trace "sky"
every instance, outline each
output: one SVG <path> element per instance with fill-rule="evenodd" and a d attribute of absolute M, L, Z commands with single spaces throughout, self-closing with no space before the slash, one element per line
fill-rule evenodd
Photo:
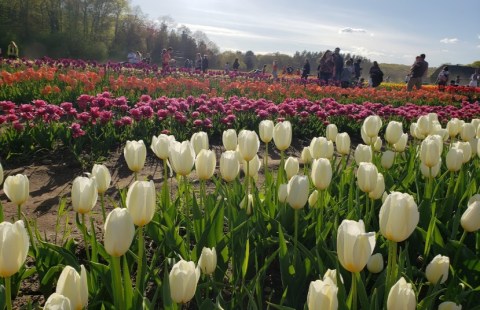
<path fill-rule="evenodd" d="M 412 64 L 417 55 L 424 53 L 430 66 L 439 66 L 446 63 L 453 64 L 469 64 L 480 59 L 480 0 L 341 0 L 327 1 L 319 0 L 168 0 L 129 0 L 133 7 L 138 6 L 149 19 L 156 20 L 166 16 L 172 17 L 177 26 L 186 25 L 192 32 L 201 31 L 223 51 L 228 50 L 245 52 L 250 50 L 257 54 L 273 53 L 277 52 L 292 55 L 297 51 L 307 51 L 318 52 L 339 47 L 342 53 L 349 53 L 363 56 L 381 63 Z"/>

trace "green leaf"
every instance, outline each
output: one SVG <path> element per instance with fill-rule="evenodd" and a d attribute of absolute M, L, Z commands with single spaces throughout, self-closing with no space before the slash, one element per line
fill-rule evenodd
<path fill-rule="evenodd" d="M 3 310 L 6 306 L 6 296 L 5 287 L 2 285 L 0 285 L 0 310 Z"/>
<path fill-rule="evenodd" d="M 131 309 L 133 305 L 133 289 L 131 277 L 126 256 L 127 255 L 123 255 L 123 278 L 124 282 L 123 284 L 124 288 L 125 308 L 126 309 Z M 141 297 L 138 300 L 140 304 L 141 301 Z"/>
<path fill-rule="evenodd" d="M 244 256 L 242 266 L 242 278 L 245 278 L 247 272 L 249 260 L 250 248 L 250 243 L 248 238 L 245 245 L 245 249 Z"/>

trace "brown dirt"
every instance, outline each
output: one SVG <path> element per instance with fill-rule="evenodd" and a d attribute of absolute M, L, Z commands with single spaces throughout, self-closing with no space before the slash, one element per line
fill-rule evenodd
<path fill-rule="evenodd" d="M 90 171 L 81 167 L 78 163 L 61 154 L 50 154 L 46 157 L 33 160 L 29 163 L 12 167 L 7 164 L 3 163 L 5 179 L 8 175 L 24 174 L 29 178 L 30 188 L 30 197 L 22 207 L 22 211 L 30 221 L 36 225 L 40 234 L 50 242 L 61 244 L 62 238 L 74 238 L 80 241 L 81 237 L 75 223 L 75 213 L 72 209 L 70 199 L 72 182 L 78 176 Z M 133 173 L 128 169 L 123 154 L 123 149 L 118 149 L 110 154 L 107 160 L 103 162 L 109 170 L 112 176 L 112 185 L 106 194 L 105 205 L 108 212 L 113 209 L 112 201 L 119 202 L 119 189 L 127 188 L 134 180 Z M 36 305 L 44 303 L 44 299 L 39 290 L 39 277 L 35 275 L 23 281 L 18 295 L 14 302 L 16 308 L 21 309 L 25 308 L 29 301 Z M 159 191 L 163 180 L 163 166 L 161 161 L 149 150 L 144 168 L 138 175 L 139 179 L 153 180 Z M 0 190 L 0 200 L 3 205 L 4 219 L 11 222 L 16 219 L 17 209 L 7 198 L 3 191 L 3 185 Z M 96 222 L 97 236 L 101 236 L 103 224 L 99 201 L 92 212 Z M 272 144 L 269 147 L 269 166 L 278 167 L 280 156 Z M 295 141 L 293 146 L 287 150 L 286 155 L 299 157 L 303 146 L 301 141 Z M 67 212 L 59 215 L 58 208 L 62 199 L 66 199 L 66 206 Z M 216 152 L 218 161 L 223 150 L 223 146 L 211 146 Z M 189 177 L 194 185 L 198 185 L 198 180 L 194 172 Z M 262 167 L 257 182 L 257 186 L 263 185 Z M 175 178 L 169 178 L 170 183 L 173 192 L 176 185 Z M 57 229 L 57 220 L 63 225 L 68 220 L 67 229 L 62 225 Z M 27 261 L 27 267 L 35 265 L 29 257 Z M 264 148 L 260 148 L 259 157 L 264 153 Z"/>

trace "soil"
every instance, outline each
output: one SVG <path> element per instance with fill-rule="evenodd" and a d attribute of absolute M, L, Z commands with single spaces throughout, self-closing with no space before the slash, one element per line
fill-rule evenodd
<path fill-rule="evenodd" d="M 41 158 L 33 158 L 30 162 L 16 165 L 3 164 L 5 178 L 10 175 L 23 174 L 29 178 L 30 188 L 30 197 L 22 207 L 22 211 L 29 220 L 36 225 L 41 235 L 50 242 L 61 244 L 63 238 L 67 237 L 81 240 L 80 233 L 75 224 L 75 213 L 72 209 L 70 199 L 72 182 L 78 176 L 84 175 L 92 169 L 83 169 L 79 163 L 65 154 L 49 154 Z M 106 161 L 102 162 L 110 171 L 112 178 L 112 185 L 105 195 L 110 198 L 105 199 L 107 213 L 113 209 L 112 201 L 119 201 L 119 189 L 127 188 L 134 181 L 134 175 L 128 168 L 123 155 L 123 148 L 111 152 Z M 44 298 L 39 290 L 39 277 L 35 275 L 23 281 L 18 295 L 14 302 L 14 308 L 23 309 L 30 301 L 35 305 L 44 304 Z M 138 175 L 138 179 L 144 179 L 153 180 L 159 191 L 163 180 L 163 163 L 149 150 L 144 168 Z M 4 220 L 12 222 L 17 216 L 17 208 L 7 198 L 1 187 L 0 192 L 0 200 L 3 204 Z M 280 161 L 280 155 L 271 142 L 269 146 L 269 166 L 275 170 Z M 296 140 L 286 152 L 286 156 L 300 157 L 304 142 Z M 97 223 L 97 236 L 101 236 L 103 224 L 101 217 L 100 203 L 99 202 L 92 212 Z M 223 150 L 222 145 L 212 146 L 216 153 L 218 161 Z M 63 198 L 66 202 L 66 212 L 59 213 L 59 206 Z M 198 179 L 193 171 L 189 177 L 194 185 L 198 185 Z M 173 191 L 175 190 L 175 178 L 170 178 L 169 182 Z M 263 185 L 263 177 L 260 172 L 257 186 Z M 34 262 L 27 258 L 27 267 L 33 266 Z M 65 223 L 66 219 L 71 232 L 65 230 Z M 265 153 L 261 146 L 259 155 Z M 58 226 L 57 221 L 62 225 Z"/>

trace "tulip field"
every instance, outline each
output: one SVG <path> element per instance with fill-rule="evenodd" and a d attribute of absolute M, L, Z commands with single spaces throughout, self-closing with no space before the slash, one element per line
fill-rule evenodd
<path fill-rule="evenodd" d="M 206 74 L 181 70 L 166 73 L 153 66 L 99 64 L 77 60 L 0 60 L 0 292 L 0 309 L 409 309 L 480 309 L 480 130 L 480 88 L 450 87 L 441 92 L 429 84 L 419 91 L 407 92 L 405 85 L 387 84 L 374 88 L 341 88 L 291 76 L 272 81 L 270 77 L 212 71 Z M 28 173 L 12 173 L 12 168 L 46 154 L 75 161 L 84 174 L 71 174 L 68 195 L 59 199 L 57 227 L 65 237 L 51 240 L 26 206 L 32 198 Z M 126 187 L 113 183 L 107 160 L 118 149 L 133 179 Z M 153 158 L 161 166 L 162 178 L 151 180 L 144 171 L 147 157 Z M 36 282 L 42 298 L 34 301 L 22 299 L 24 284 Z M 60 218 L 66 212 L 72 215 L 71 223 Z"/>

